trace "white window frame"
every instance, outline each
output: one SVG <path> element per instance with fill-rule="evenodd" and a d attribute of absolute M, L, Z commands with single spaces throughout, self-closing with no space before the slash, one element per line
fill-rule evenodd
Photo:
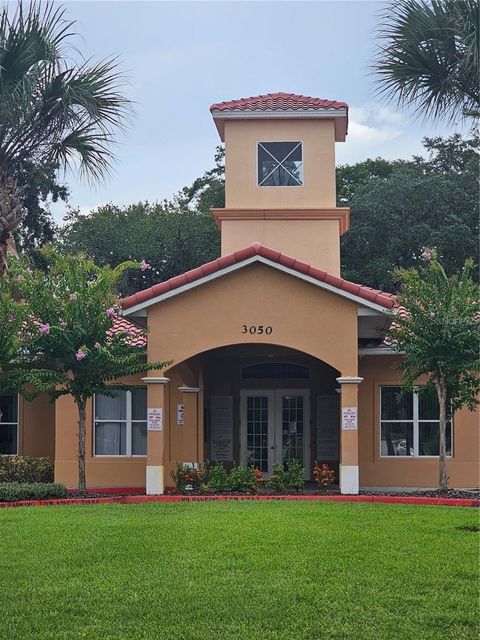
<path fill-rule="evenodd" d="M 132 425 L 135 423 L 147 422 L 147 413 L 145 416 L 145 420 L 132 420 L 132 394 L 131 390 L 126 390 L 126 411 L 125 420 L 110 420 L 106 419 L 96 420 L 96 395 L 94 396 L 93 419 L 92 432 L 93 430 L 93 453 L 94 457 L 103 458 L 124 458 L 128 457 L 133 458 L 146 458 L 148 454 L 132 454 Z M 126 430 L 125 435 L 126 441 L 125 450 L 125 454 L 97 454 L 95 450 L 96 444 L 96 423 L 110 423 L 112 422 L 126 423 Z M 138 389 L 146 389 L 146 387 L 138 387 Z"/>
<path fill-rule="evenodd" d="M 20 431 L 19 427 L 20 423 L 20 398 L 19 394 L 12 394 L 6 393 L 8 394 L 1 394 L 4 396 L 16 396 L 17 408 L 17 422 L 5 422 L 0 419 L 0 428 L 5 425 L 7 426 L 14 425 L 16 426 L 16 451 L 13 453 L 0 453 L 0 455 L 7 455 L 14 456 L 19 455 L 20 441 Z"/>
<path fill-rule="evenodd" d="M 419 394 L 413 390 L 413 417 L 409 420 L 404 420 L 382 419 L 381 396 L 383 388 L 401 388 L 401 385 L 387 384 L 379 386 L 379 455 L 381 459 L 398 460 L 408 460 L 414 459 L 418 460 L 427 459 L 438 459 L 440 456 L 422 455 L 419 452 L 420 448 L 419 443 L 420 443 L 419 426 L 422 423 L 439 423 L 439 419 L 419 419 Z M 382 422 L 389 423 L 405 423 L 413 425 L 413 446 L 414 454 L 402 456 L 382 455 Z M 451 453 L 446 455 L 449 459 L 454 457 L 454 432 L 453 413 L 449 421 L 451 426 Z"/>
<path fill-rule="evenodd" d="M 288 187 L 301 188 L 305 185 L 304 165 L 303 140 L 283 140 L 261 140 L 256 142 L 256 183 L 257 187 L 283 188 Z M 301 184 L 285 185 L 265 185 L 259 183 L 259 145 L 267 144 L 275 142 L 285 142 L 298 143 L 296 147 L 287 155 L 290 155 L 300 145 L 302 157 L 302 180 Z M 262 181 L 263 182 L 270 176 L 266 176 Z M 292 175 L 289 171 L 285 169 L 290 175 Z M 277 162 L 279 161 L 272 156 Z M 281 162 L 278 164 L 283 166 Z M 269 152 L 263 147 L 265 151 Z M 284 160 L 289 157 L 287 156 Z M 296 179 L 293 175 L 294 179 Z"/>

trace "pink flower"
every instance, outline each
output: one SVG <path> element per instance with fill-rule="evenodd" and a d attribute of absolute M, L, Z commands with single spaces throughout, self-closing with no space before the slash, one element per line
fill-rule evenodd
<path fill-rule="evenodd" d="M 16 276 L 16 280 L 19 281 L 25 281 L 25 277 L 21 274 L 19 274 Z"/>
<path fill-rule="evenodd" d="M 140 268 L 142 272 L 147 270 L 151 268 L 151 265 L 144 260 L 142 260 L 140 264 Z"/>
<path fill-rule="evenodd" d="M 421 255 L 421 258 L 426 261 L 430 261 L 432 259 L 432 255 L 431 252 L 426 249 L 425 248 Z"/>
<path fill-rule="evenodd" d="M 75 293 L 71 293 L 69 297 L 69 300 L 72 301 L 76 301 L 77 299 L 77 295 Z"/>
<path fill-rule="evenodd" d="M 29 274 L 33 274 L 33 270 L 29 267 L 28 266 L 27 271 Z"/>
<path fill-rule="evenodd" d="M 114 308 L 109 308 L 108 310 L 107 308 L 106 314 L 109 319 L 113 319 L 115 317 L 116 313 Z"/>
<path fill-rule="evenodd" d="M 50 325 L 47 323 L 43 324 L 39 324 L 38 327 L 40 334 L 44 335 L 48 335 L 50 331 Z"/>
<path fill-rule="evenodd" d="M 86 358 L 87 354 L 80 349 L 76 352 L 75 356 L 77 361 L 79 362 L 84 359 Z"/>
<path fill-rule="evenodd" d="M 97 341 L 96 343 L 95 341 L 94 347 L 95 349 L 99 349 L 101 348 L 101 344 Z"/>

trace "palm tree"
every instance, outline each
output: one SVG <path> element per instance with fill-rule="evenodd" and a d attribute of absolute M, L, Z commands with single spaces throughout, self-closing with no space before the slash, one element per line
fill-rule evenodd
<path fill-rule="evenodd" d="M 396 101 L 399 106 L 411 106 L 426 118 L 453 120 L 480 116 L 479 65 L 479 36 L 480 29 L 478 0 L 397 0 L 382 12 L 378 34 L 380 42 L 373 68 L 374 75 L 381 85 L 378 93 Z"/>
<path fill-rule="evenodd" d="M 111 148 L 116 130 L 126 125 L 132 113 L 132 103 L 121 93 L 125 80 L 119 69 L 118 58 L 109 58 L 96 63 L 83 59 L 70 43 L 74 22 L 66 20 L 64 8 L 34 1 L 26 9 L 20 0 L 13 16 L 7 5 L 0 12 L 0 278 L 6 265 L 7 248 L 15 250 L 13 234 L 20 224 L 23 213 L 22 193 L 15 180 L 16 172 L 23 162 L 32 161 L 39 167 L 52 165 L 60 169 L 72 169 L 92 180 L 104 179 L 114 158 Z"/>

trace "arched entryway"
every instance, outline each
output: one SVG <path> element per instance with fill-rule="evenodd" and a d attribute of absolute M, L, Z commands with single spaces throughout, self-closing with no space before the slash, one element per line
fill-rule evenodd
<path fill-rule="evenodd" d="M 306 470 L 306 479 L 310 478 L 312 464 L 316 460 L 329 463 L 338 474 L 340 429 L 340 398 L 336 379 L 340 373 L 329 365 L 305 353 L 286 347 L 270 344 L 249 343 L 212 349 L 171 368 L 166 374 L 182 388 L 199 389 L 196 401 L 197 441 L 202 460 L 210 463 L 221 462 L 227 466 L 240 463 L 260 468 L 267 479 L 275 464 L 287 462 L 294 458 L 302 462 Z M 190 430 L 189 440 L 195 437 L 187 425 L 175 425 L 171 433 L 171 446 L 172 462 L 186 462 L 185 453 L 192 448 L 187 445 L 185 430 Z M 191 408 L 193 398 L 183 393 L 184 398 Z M 188 409 L 185 414 L 185 422 L 190 421 Z M 182 402 L 179 409 L 187 407 Z"/>

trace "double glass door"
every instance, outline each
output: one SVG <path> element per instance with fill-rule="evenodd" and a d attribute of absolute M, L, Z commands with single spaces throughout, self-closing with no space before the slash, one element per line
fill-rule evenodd
<path fill-rule="evenodd" d="M 309 468 L 310 434 L 310 399 L 308 390 L 282 390 L 242 390 L 241 395 L 240 455 L 242 464 L 256 466 L 267 477 L 272 473 L 273 465 L 279 463 L 285 463 L 292 459 L 300 460 L 308 473 Z"/>

